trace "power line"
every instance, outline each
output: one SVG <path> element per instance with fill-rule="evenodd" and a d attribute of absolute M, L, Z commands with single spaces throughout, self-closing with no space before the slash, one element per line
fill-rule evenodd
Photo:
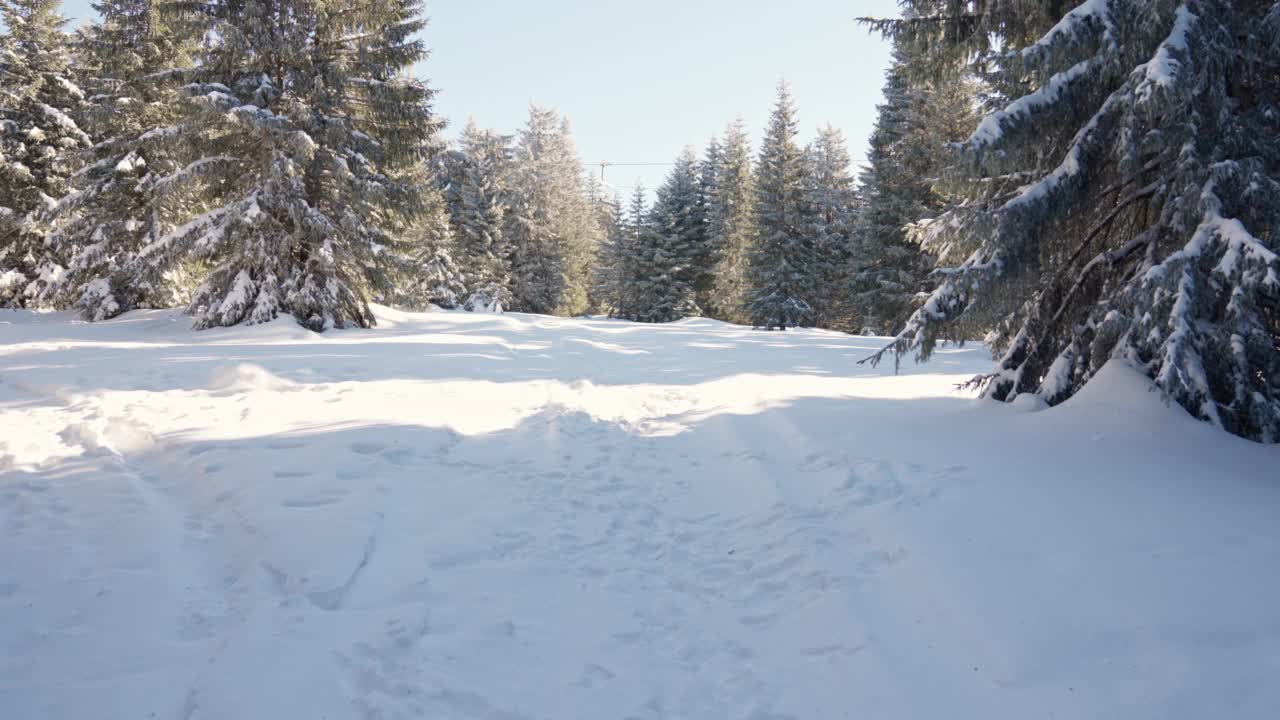
<path fill-rule="evenodd" d="M 598 163 L 583 162 L 583 165 L 587 167 L 600 167 L 600 180 L 604 182 L 606 169 L 610 167 L 667 167 L 677 164 L 673 162 L 630 162 L 624 163 L 603 161 Z"/>

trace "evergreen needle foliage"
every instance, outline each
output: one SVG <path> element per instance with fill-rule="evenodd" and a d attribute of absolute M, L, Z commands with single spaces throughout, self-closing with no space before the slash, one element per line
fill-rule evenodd
<path fill-rule="evenodd" d="M 38 305 L 40 296 L 65 273 L 66 258 L 47 242 L 49 213 L 66 193 L 80 153 L 92 143 L 76 121 L 85 102 L 85 94 L 72 78 L 71 40 L 62 30 L 65 21 L 58 11 L 58 0 L 0 0 L 0 14 L 8 31 L 0 39 L 0 306 L 25 307 Z"/>
<path fill-rule="evenodd" d="M 895 48 L 865 166 L 855 178 L 845 137 L 829 126 L 802 140 L 796 107 L 784 83 L 756 150 L 740 120 L 703 147 L 682 151 L 652 199 L 639 187 L 629 201 L 584 171 L 565 117 L 536 105 L 514 136 L 469 125 L 449 144 L 431 107 L 434 91 L 410 73 L 425 57 L 423 7 L 413 0 L 96 0 L 97 23 L 68 35 L 56 0 L 0 0 L 0 307 L 75 309 L 86 320 L 104 320 L 133 309 L 185 305 L 197 328 L 268 322 L 284 314 L 312 330 L 373 325 L 373 304 L 570 315 L 596 311 L 638 322 L 668 322 L 696 314 L 770 330 L 812 326 L 893 337 L 871 360 L 930 357 L 940 340 L 987 340 L 997 355 L 997 368 L 971 382 L 998 401 L 1033 392 L 1052 405 L 1070 398 L 1112 359 L 1134 364 L 1190 413 L 1246 438 L 1280 442 L 1280 19 L 1280 0 L 901 0 L 901 18 L 863 20 Z"/>
<path fill-rule="evenodd" d="M 917 230 L 920 241 L 949 264 L 938 287 L 884 352 L 928 357 L 940 338 L 991 327 L 1000 359 L 997 371 L 974 381 L 1001 401 L 1032 391 L 1053 404 L 1070 397 L 1111 358 L 1122 358 L 1144 370 L 1166 394 L 1195 415 L 1243 436 L 1273 442 L 1280 438 L 1280 148 L 1280 3 L 1213 0 L 1089 0 L 1054 13 L 1057 2 L 910 2 L 907 20 L 879 26 L 905 43 L 932 50 L 933 67 L 969 63 L 1007 100 L 959 145 L 946 181 L 964 200 Z"/>
<path fill-rule="evenodd" d="M 428 106 L 433 92 L 404 72 L 427 53 L 415 34 L 423 27 L 418 3 L 411 0 L 214 0 L 173 4 L 173 13 L 201 18 L 207 23 L 206 44 L 185 91 L 186 112 L 174 135 L 192 155 L 183 166 L 156 181 L 162 194 L 182 194 L 190 211 L 181 223 L 143 248 L 139 257 L 156 274 L 194 260 L 210 267 L 190 301 L 196 327 L 266 322 L 285 312 L 310 329 L 373 325 L 369 300 L 390 288 L 400 266 L 414 256 L 412 235 L 405 233 L 427 206 L 413 179 L 437 124 Z"/>

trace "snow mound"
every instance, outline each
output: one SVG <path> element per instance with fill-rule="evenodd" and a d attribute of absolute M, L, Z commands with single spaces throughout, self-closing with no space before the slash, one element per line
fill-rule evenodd
<path fill-rule="evenodd" d="M 1165 409 L 1172 407 L 1151 380 L 1124 360 L 1113 359 L 1105 364 L 1085 386 L 1062 406 L 1072 406 L 1085 411 L 1102 409 L 1115 410 L 1131 414 L 1138 413 L 1163 413 Z"/>
<path fill-rule="evenodd" d="M 1037 393 L 1021 393 L 1014 398 L 1010 405 L 1017 411 L 1028 413 L 1039 412 L 1048 408 L 1048 404 Z"/>
<path fill-rule="evenodd" d="M 279 392 L 294 391 L 300 388 L 297 383 L 272 373 L 262 366 L 248 363 L 216 367 L 210 375 L 206 388 L 216 393 L 225 394 L 256 392 Z"/>
<path fill-rule="evenodd" d="M 1080 391 L 1056 408 L 1050 416 L 1056 422 L 1071 422 L 1086 418 L 1095 426 L 1107 428 L 1129 427 L 1138 428 L 1146 434 L 1174 437 L 1183 435 L 1212 437 L 1214 442 L 1226 445 L 1250 442 L 1221 432 L 1207 423 L 1195 419 L 1180 406 L 1169 401 L 1166 395 L 1144 374 L 1124 360 L 1115 359 L 1108 362 Z"/>
<path fill-rule="evenodd" d="M 144 426 L 125 418 L 112 418 L 104 421 L 100 420 L 74 423 L 69 424 L 59 433 L 59 437 L 68 445 L 73 447 L 78 446 L 91 454 L 104 452 L 122 455 L 148 451 L 156 446 L 155 436 Z"/>

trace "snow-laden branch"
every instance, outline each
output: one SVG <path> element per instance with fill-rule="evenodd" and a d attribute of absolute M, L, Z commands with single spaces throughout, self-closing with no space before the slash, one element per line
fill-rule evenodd
<path fill-rule="evenodd" d="M 1057 43 L 1065 41 L 1078 40 L 1088 28 L 1091 20 L 1101 24 L 1104 40 L 1108 40 L 1113 36 L 1114 25 L 1110 17 L 1109 8 L 1110 0 L 1086 0 L 1068 13 L 1036 42 L 1021 50 L 1017 55 L 1025 61 L 1046 52 Z"/>
<path fill-rule="evenodd" d="M 868 363 L 874 367 L 882 361 L 884 355 L 892 351 L 897 363 L 903 355 L 914 350 L 926 350 L 926 336 L 930 328 L 955 318 L 969 306 L 973 289 L 976 285 L 1000 276 L 1004 270 L 1004 263 L 999 254 L 989 255 L 984 248 L 978 248 L 960 266 L 937 271 L 946 279 L 929 296 L 925 303 L 911 315 L 902 331 L 888 344 L 873 354 L 858 361 L 858 365 Z"/>
<path fill-rule="evenodd" d="M 1158 88 L 1166 90 L 1173 86 L 1181 70 L 1182 62 L 1178 57 L 1184 57 L 1188 51 L 1188 37 L 1199 16 L 1193 14 L 1184 2 L 1175 10 L 1175 22 L 1167 38 L 1161 43 L 1152 59 L 1134 70 L 1142 79 L 1135 92 L 1140 103 L 1148 100 Z"/>
<path fill-rule="evenodd" d="M 154 140 L 171 138 L 179 134 L 186 126 L 182 125 L 179 126 L 166 126 L 154 128 L 145 132 L 138 136 L 138 141 L 142 142 L 146 142 Z"/>
<path fill-rule="evenodd" d="M 39 106 L 43 114 L 61 128 L 76 137 L 83 145 L 88 146 L 92 144 L 88 135 L 82 131 L 72 118 L 56 108 L 42 103 Z"/>
<path fill-rule="evenodd" d="M 975 151 L 999 143 L 1003 138 L 1006 127 L 1021 121 L 1038 111 L 1056 105 L 1072 84 L 1088 78 L 1090 74 L 1099 68 L 1103 61 L 1100 57 L 1094 56 L 1080 62 L 1068 69 L 1054 75 L 1038 90 L 1014 100 L 1004 108 L 985 117 L 968 139 L 960 145 L 966 149 Z"/>
<path fill-rule="evenodd" d="M 163 190 L 174 184 L 184 182 L 196 176 L 205 172 L 210 168 L 218 164 L 232 164 L 240 162 L 239 158 L 232 156 L 212 156 L 197 160 L 172 173 L 157 180 L 155 187 L 159 190 Z"/>
<path fill-rule="evenodd" d="M 1056 168 L 1039 181 L 1024 188 L 1001 208 L 1001 212 L 1044 199 L 1067 179 L 1077 176 L 1084 168 L 1084 149 L 1100 126 L 1102 119 L 1118 109 L 1124 99 L 1128 97 L 1130 89 L 1127 83 L 1112 93 L 1085 125 L 1075 134 L 1062 160 Z"/>
<path fill-rule="evenodd" d="M 206 247 L 222 237 L 226 227 L 223 221 L 231 212 L 240 208 L 243 202 L 238 200 L 208 211 L 163 235 L 143 248 L 138 254 L 139 260 L 163 251 L 178 241 L 189 237 L 198 231 L 202 231 L 201 236 L 192 243 L 193 246 Z"/>

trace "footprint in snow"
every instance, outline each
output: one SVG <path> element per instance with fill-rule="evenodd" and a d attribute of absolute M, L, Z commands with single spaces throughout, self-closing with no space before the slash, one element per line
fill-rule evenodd
<path fill-rule="evenodd" d="M 605 666 L 594 663 L 589 663 L 584 666 L 581 676 L 576 684 L 580 687 L 587 688 L 592 688 L 616 678 L 616 674 Z"/>
<path fill-rule="evenodd" d="M 340 586 L 325 590 L 313 591 L 306 593 L 306 597 L 311 604 L 318 609 L 332 612 L 339 610 L 352 590 L 357 584 L 363 572 L 371 560 L 376 548 L 376 538 L 370 537 L 366 543 L 362 556 L 344 583 Z"/>
<path fill-rule="evenodd" d="M 851 501 L 855 506 L 866 507 L 877 506 L 895 501 L 903 497 L 905 489 L 893 467 L 887 463 L 879 462 L 863 462 L 849 470 L 845 485 L 845 489 L 853 494 Z"/>
<path fill-rule="evenodd" d="M 363 455 L 374 455 L 385 449 L 386 445 L 380 443 L 370 442 L 354 442 L 349 447 L 352 452 Z"/>
<path fill-rule="evenodd" d="M 853 646 L 843 645 L 827 645 L 814 647 L 803 650 L 801 653 L 807 656 L 831 660 L 850 657 L 860 652 L 868 646 L 865 643 Z"/>
<path fill-rule="evenodd" d="M 415 458 L 414 452 L 408 449 L 391 449 L 385 451 L 380 454 L 381 458 L 394 465 L 403 466 L 411 464 Z"/>
<path fill-rule="evenodd" d="M 303 509 L 323 507 L 335 504 L 340 501 L 338 497 L 321 495 L 316 497 L 289 499 L 284 500 L 281 504 L 284 508 Z"/>
<path fill-rule="evenodd" d="M 761 627 L 773 625 L 779 617 L 779 613 L 766 613 L 764 614 L 743 616 L 739 618 L 739 622 L 744 625 L 750 627 Z"/>

